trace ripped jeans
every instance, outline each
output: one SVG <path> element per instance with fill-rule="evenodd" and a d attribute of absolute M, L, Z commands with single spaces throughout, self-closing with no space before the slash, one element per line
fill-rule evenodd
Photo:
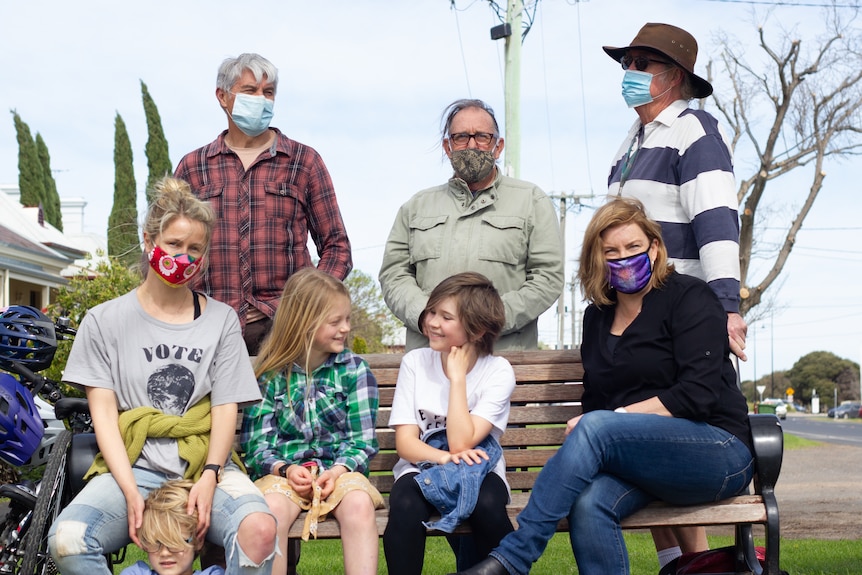
<path fill-rule="evenodd" d="M 93 478 L 60 514 L 50 530 L 48 545 L 59 571 L 65 575 L 110 575 L 104 554 L 118 550 L 130 543 L 127 519 L 127 504 L 124 496 L 110 472 Z M 206 536 L 208 541 L 222 546 L 226 549 L 227 573 L 250 575 L 270 575 L 272 566 L 272 558 L 275 552 L 259 565 L 254 564 L 245 554 L 236 542 L 236 534 L 243 519 L 253 513 L 271 513 L 262 495 L 247 476 L 231 463 L 225 469 L 214 495 L 211 516 L 211 524 Z M 132 467 L 141 494 L 145 499 L 149 491 L 161 485 L 168 479 L 164 474 L 141 468 Z"/>

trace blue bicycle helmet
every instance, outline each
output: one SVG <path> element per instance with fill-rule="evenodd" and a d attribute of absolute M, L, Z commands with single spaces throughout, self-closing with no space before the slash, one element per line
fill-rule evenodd
<path fill-rule="evenodd" d="M 16 379 L 7 373 L 0 373 L 0 459 L 9 464 L 17 467 L 26 464 L 38 448 L 44 433 L 44 428 L 30 392 Z"/>
<path fill-rule="evenodd" d="M 54 324 L 38 309 L 28 306 L 15 305 L 0 311 L 0 360 L 15 360 L 21 363 L 33 371 L 40 371 L 50 366 L 57 348 L 57 342 Z"/>

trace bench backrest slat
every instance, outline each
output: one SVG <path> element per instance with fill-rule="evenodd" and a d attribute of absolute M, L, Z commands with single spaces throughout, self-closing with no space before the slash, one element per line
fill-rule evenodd
<path fill-rule="evenodd" d="M 508 427 L 501 439 L 507 466 L 507 480 L 514 491 L 530 490 L 539 470 L 554 453 L 565 437 L 565 425 L 569 419 L 581 413 L 583 368 L 578 350 L 553 351 L 507 352 L 500 353 L 513 367 L 516 379 Z M 399 458 L 395 452 L 394 431 L 388 427 L 392 401 L 402 354 L 365 354 L 365 358 L 378 381 L 380 400 L 377 424 L 380 452 L 371 462 L 371 482 L 385 495 L 390 492 L 393 481 L 391 470 Z"/>
<path fill-rule="evenodd" d="M 565 439 L 565 425 L 569 419 L 581 413 L 580 401 L 583 393 L 583 371 L 579 351 L 575 350 L 554 351 L 506 352 L 500 353 L 513 367 L 516 379 L 508 427 L 501 439 L 507 466 L 507 480 L 513 490 L 530 490 L 538 472 Z M 380 407 L 378 412 L 377 431 L 380 452 L 371 462 L 371 480 L 381 493 L 388 496 L 393 482 L 392 468 L 399 458 L 395 452 L 395 433 L 388 425 L 398 372 L 403 354 L 364 354 L 379 385 Z"/>

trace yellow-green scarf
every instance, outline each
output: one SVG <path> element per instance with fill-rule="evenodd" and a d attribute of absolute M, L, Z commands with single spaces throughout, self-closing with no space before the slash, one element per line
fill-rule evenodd
<path fill-rule="evenodd" d="M 207 395 L 182 416 L 168 415 L 152 407 L 140 407 L 120 413 L 119 418 L 119 427 L 130 462 L 134 463 L 139 458 L 147 438 L 172 438 L 177 440 L 179 456 L 188 463 L 184 478 L 196 481 L 200 478 L 208 453 L 211 424 L 211 410 L 210 399 Z M 85 480 L 110 470 L 100 452 L 85 475 Z M 236 451 L 232 451 L 231 458 L 243 470 L 245 469 Z"/>

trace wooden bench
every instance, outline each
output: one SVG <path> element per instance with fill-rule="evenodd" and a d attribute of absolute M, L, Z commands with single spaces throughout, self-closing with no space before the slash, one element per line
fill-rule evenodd
<path fill-rule="evenodd" d="M 510 519 L 517 528 L 517 516 L 526 504 L 539 470 L 562 443 L 567 420 L 581 413 L 583 367 L 578 350 L 511 352 L 501 353 L 514 367 L 517 384 L 512 396 L 512 407 L 507 430 L 501 438 L 507 469 L 507 478 L 512 490 L 512 503 L 507 507 Z M 735 525 L 736 549 L 740 572 L 762 573 L 753 546 L 752 524 L 765 526 L 766 567 L 762 572 L 770 575 L 779 574 L 779 531 L 778 510 L 774 489 L 780 469 L 783 451 L 783 436 L 779 421 L 773 414 L 750 415 L 758 465 L 753 494 L 730 498 L 713 504 L 677 506 L 656 502 L 624 520 L 622 526 L 628 530 L 662 526 Z M 394 481 L 392 469 L 398 459 L 395 449 L 394 431 L 387 427 L 402 354 L 368 354 L 364 356 L 378 381 L 380 398 L 377 426 L 380 453 L 371 460 L 371 481 L 386 499 Z M 317 537 L 321 539 L 340 538 L 337 520 L 327 520 L 319 524 Z M 382 536 L 388 520 L 388 508 L 377 511 L 377 534 Z M 303 513 L 290 529 L 290 538 L 300 538 L 305 517 Z M 469 524 L 462 524 L 455 533 L 469 533 Z M 567 520 L 562 520 L 556 530 L 568 531 Z M 436 531 L 429 531 L 429 535 L 444 535 Z"/>

